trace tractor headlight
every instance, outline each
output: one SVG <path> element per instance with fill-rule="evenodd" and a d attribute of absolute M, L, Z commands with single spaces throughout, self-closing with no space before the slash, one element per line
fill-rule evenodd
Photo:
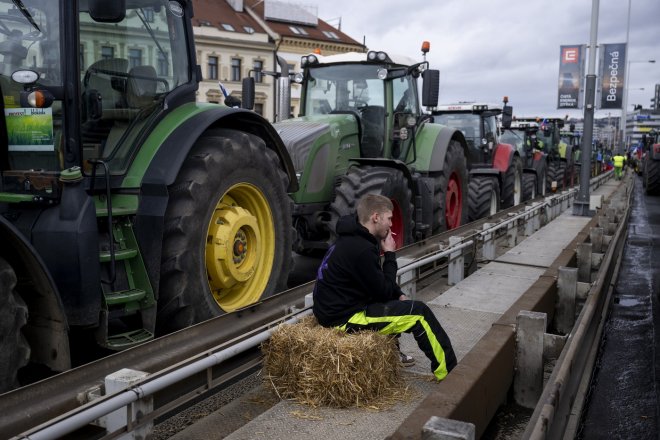
<path fill-rule="evenodd" d="M 369 51 L 367 55 L 367 59 L 370 61 L 374 61 L 383 62 L 390 61 L 389 57 L 386 52 L 378 51 Z"/>

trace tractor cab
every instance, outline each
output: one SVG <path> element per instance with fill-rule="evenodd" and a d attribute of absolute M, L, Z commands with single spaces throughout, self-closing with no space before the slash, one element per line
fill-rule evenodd
<path fill-rule="evenodd" d="M 498 123 L 498 118 L 503 118 L 504 122 L 509 122 L 505 125 L 510 125 L 511 106 L 482 102 L 459 102 L 459 103 L 439 105 L 432 112 L 435 122 L 457 128 L 463 133 L 469 147 L 469 166 L 476 167 L 492 163 L 494 153 L 502 141 L 499 136 Z"/>
<path fill-rule="evenodd" d="M 534 153 L 543 149 L 543 143 L 538 139 L 539 124 L 535 121 L 522 121 L 515 118 L 511 125 L 502 131 L 501 140 L 514 146 L 521 155 L 525 164 L 532 158 Z"/>
<path fill-rule="evenodd" d="M 149 130 L 167 111 L 166 102 L 175 98 L 194 101 L 194 93 L 189 86 L 193 84 L 190 44 L 183 6 L 177 2 L 161 0 L 138 0 L 110 2 L 96 0 L 80 1 L 78 11 L 73 10 L 66 0 L 0 0 L 0 53 L 3 57 L 0 75 L 7 135 L 7 146 L 0 149 L 0 161 L 3 171 L 14 170 L 3 175 L 5 182 L 13 189 L 17 170 L 38 170 L 45 176 L 56 175 L 59 171 L 75 166 L 81 167 L 84 175 L 92 174 L 100 161 L 104 162 L 113 176 L 125 174 Z M 33 185 L 24 185 L 23 189 L 34 189 Z M 19 180 L 30 179 L 23 173 Z"/>

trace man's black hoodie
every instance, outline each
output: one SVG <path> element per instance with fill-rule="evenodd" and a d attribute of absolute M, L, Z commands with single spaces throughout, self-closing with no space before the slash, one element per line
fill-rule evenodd
<path fill-rule="evenodd" d="M 318 270 L 316 283 L 313 295 L 314 302 L 313 311 L 320 324 L 327 327 L 342 325 L 355 313 L 364 309 L 371 303 L 398 300 L 403 293 L 396 282 L 397 263 L 394 252 L 385 252 L 382 268 L 381 264 L 378 240 L 362 225 L 358 222 L 356 216 L 345 216 L 338 221 L 336 229 L 338 236 L 336 243 L 329 248 Z"/>

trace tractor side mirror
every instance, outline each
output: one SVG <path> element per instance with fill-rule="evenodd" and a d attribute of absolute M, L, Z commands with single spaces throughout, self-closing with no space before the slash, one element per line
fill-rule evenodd
<path fill-rule="evenodd" d="M 439 93 L 439 88 L 440 74 L 439 70 L 425 70 L 422 74 L 423 81 L 422 98 L 422 105 L 425 107 L 435 107 L 438 105 Z"/>
<path fill-rule="evenodd" d="M 125 19 L 126 12 L 126 4 L 125 0 L 115 0 L 111 1 L 103 0 L 88 0 L 88 6 L 89 14 L 94 21 L 104 23 L 118 23 Z"/>
<path fill-rule="evenodd" d="M 242 108 L 251 110 L 254 108 L 255 96 L 255 81 L 253 77 L 245 77 L 242 81 Z"/>
<path fill-rule="evenodd" d="M 507 129 L 511 127 L 512 119 L 513 119 L 512 114 L 512 107 L 505 104 L 502 110 L 502 118 L 501 122 L 503 129 Z"/>

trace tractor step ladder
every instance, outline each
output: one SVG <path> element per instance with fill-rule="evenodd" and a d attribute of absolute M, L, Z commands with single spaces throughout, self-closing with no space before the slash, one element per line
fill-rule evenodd
<path fill-rule="evenodd" d="M 116 279 L 122 278 L 122 290 L 110 291 L 110 285 L 104 283 L 104 304 L 102 330 L 99 341 L 103 345 L 112 350 L 122 350 L 153 339 L 154 335 L 153 327 L 156 305 L 153 292 L 141 254 L 140 254 L 130 218 L 122 216 L 114 219 L 112 228 Z M 119 317 L 131 317 L 139 314 L 141 319 L 130 319 L 122 324 L 120 332 L 114 332 L 110 321 Z M 108 268 L 111 263 L 112 257 L 110 250 L 104 250 L 99 253 L 100 263 Z M 131 324 L 125 324 L 129 321 L 136 328 L 131 328 Z"/>

